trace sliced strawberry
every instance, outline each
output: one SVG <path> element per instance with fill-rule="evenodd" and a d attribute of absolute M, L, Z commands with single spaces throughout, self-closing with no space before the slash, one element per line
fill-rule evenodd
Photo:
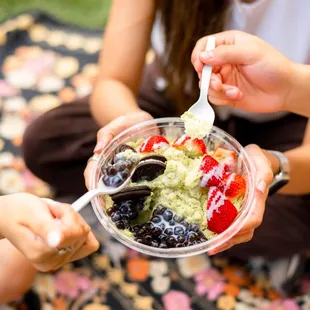
<path fill-rule="evenodd" d="M 213 232 L 219 234 L 226 230 L 231 224 L 237 216 L 238 212 L 236 208 L 220 191 L 220 190 L 215 187 L 211 187 L 208 194 L 207 211 L 207 217 L 208 229 Z"/>
<path fill-rule="evenodd" d="M 197 138 L 193 139 L 186 135 L 184 135 L 174 141 L 172 146 L 177 149 L 184 151 L 188 156 L 200 156 L 205 155 L 207 151 L 206 146 L 203 140 Z"/>
<path fill-rule="evenodd" d="M 231 150 L 223 149 L 225 148 L 218 147 L 215 151 L 212 156 L 223 166 L 225 171 L 228 172 L 232 172 L 235 170 L 237 161 L 237 156 L 235 152 Z"/>
<path fill-rule="evenodd" d="M 200 186 L 204 188 L 207 187 L 215 186 L 219 186 L 222 182 L 223 181 L 225 176 L 225 172 L 223 168 L 214 158 L 209 155 L 205 155 L 202 160 L 200 167 L 200 170 L 203 171 L 203 175 L 200 182 Z"/>
<path fill-rule="evenodd" d="M 220 189 L 224 195 L 228 198 L 234 198 L 245 194 L 246 188 L 246 182 L 242 176 L 236 173 L 230 173 L 232 174 L 228 174 L 223 182 L 220 187 Z"/>
<path fill-rule="evenodd" d="M 169 143 L 167 139 L 162 136 L 150 136 L 150 137 L 144 140 L 141 145 L 139 150 L 141 153 L 152 152 L 152 151 L 167 147 L 169 146 Z"/>

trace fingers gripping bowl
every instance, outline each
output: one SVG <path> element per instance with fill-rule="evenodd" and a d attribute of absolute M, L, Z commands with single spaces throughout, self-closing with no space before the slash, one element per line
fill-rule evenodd
<path fill-rule="evenodd" d="M 247 153 L 235 139 L 223 131 L 214 126 L 208 136 L 203 140 L 190 138 L 185 135 L 184 122 L 179 118 L 162 118 L 141 123 L 129 128 L 113 139 L 101 154 L 99 159 L 91 174 L 91 189 L 98 188 L 100 179 L 104 174 L 104 183 L 109 186 L 119 186 L 130 173 L 131 169 L 136 168 L 130 182 L 120 193 L 109 196 L 98 196 L 92 200 L 92 206 L 97 217 L 106 230 L 119 241 L 129 247 L 145 254 L 161 257 L 185 257 L 209 251 L 225 243 L 240 230 L 247 220 L 254 206 L 255 178 L 255 169 Z"/>

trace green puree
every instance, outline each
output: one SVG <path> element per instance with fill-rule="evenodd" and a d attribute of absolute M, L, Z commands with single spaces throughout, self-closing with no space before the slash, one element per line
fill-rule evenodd
<path fill-rule="evenodd" d="M 153 209 L 160 204 L 174 211 L 185 218 L 190 223 L 195 223 L 199 224 L 201 229 L 207 238 L 217 235 L 207 229 L 206 211 L 208 194 L 208 189 L 201 189 L 199 185 L 202 173 L 199 169 L 202 157 L 192 158 L 188 157 L 181 151 L 170 146 L 168 148 L 157 150 L 153 153 L 164 155 L 167 159 L 165 172 L 153 181 L 145 181 L 137 183 L 129 183 L 128 186 L 145 185 L 149 186 L 152 190 L 152 194 L 147 200 L 145 209 L 139 216 L 137 223 L 141 223 L 146 222 L 150 219 Z M 126 158 L 134 155 L 142 158 L 151 154 L 135 154 L 131 151 L 124 151 Z M 106 201 L 106 209 L 113 205 L 111 198 L 107 196 Z M 134 143 L 126 143 L 138 150 L 141 141 Z M 125 230 L 124 234 L 131 236 L 130 232 Z"/>

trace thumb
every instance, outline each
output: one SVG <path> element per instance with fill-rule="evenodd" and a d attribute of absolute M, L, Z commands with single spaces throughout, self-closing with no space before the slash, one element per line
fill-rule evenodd
<path fill-rule="evenodd" d="M 221 66 L 226 64 L 245 65 L 250 65 L 258 62 L 261 56 L 261 53 L 259 49 L 256 44 L 248 45 L 250 44 L 240 44 L 238 45 L 221 45 L 217 47 L 212 51 L 205 51 L 201 52 L 199 57 L 201 61 L 205 64 L 213 66 Z"/>
<path fill-rule="evenodd" d="M 44 205 L 44 212 L 38 212 L 39 214 L 34 216 L 30 227 L 32 231 L 36 234 L 37 238 L 44 240 L 49 246 L 54 248 L 58 246 L 61 242 L 63 238 L 62 234 L 61 223 L 60 219 L 58 218 L 57 211 L 55 211 L 62 207 L 62 203 L 59 203 L 50 199 L 41 199 Z"/>

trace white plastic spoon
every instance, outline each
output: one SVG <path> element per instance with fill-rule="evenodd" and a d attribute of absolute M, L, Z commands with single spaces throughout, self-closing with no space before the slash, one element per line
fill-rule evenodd
<path fill-rule="evenodd" d="M 202 72 L 201 85 L 200 95 L 198 101 L 194 104 L 191 107 L 181 118 L 184 120 L 186 131 L 186 133 L 192 137 L 196 138 L 202 138 L 208 134 L 212 127 L 215 119 L 215 114 L 208 100 L 208 93 L 212 71 L 212 66 L 205 65 Z M 205 51 L 212 51 L 215 47 L 215 37 L 211 36 L 208 39 Z"/>

